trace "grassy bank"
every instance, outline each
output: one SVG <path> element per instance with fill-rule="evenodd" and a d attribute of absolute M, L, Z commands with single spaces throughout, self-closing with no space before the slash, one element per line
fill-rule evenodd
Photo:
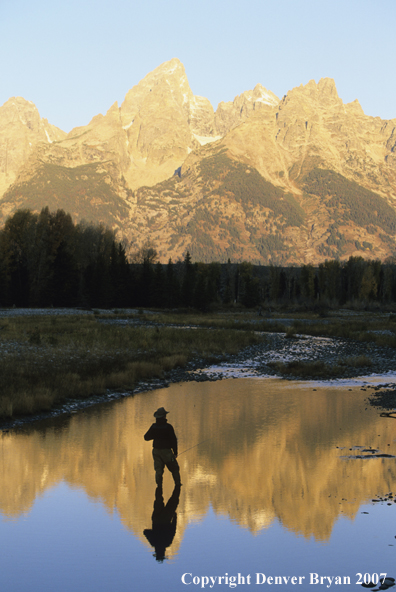
<path fill-rule="evenodd" d="M 219 356 L 237 353 L 241 349 L 263 339 L 252 331 L 244 331 L 233 329 L 181 329 L 169 327 L 121 326 L 101 323 L 96 316 L 52 316 L 11 318 L 0 322 L 0 344 L 2 351 L 0 362 L 0 419 L 8 418 L 21 414 L 31 414 L 50 409 L 70 398 L 84 398 L 105 393 L 107 389 L 132 390 L 139 380 L 163 376 L 165 372 L 178 367 L 185 367 L 190 360 L 200 358 L 208 362 Z"/>
<path fill-rule="evenodd" d="M 186 326 L 193 325 L 201 327 L 207 327 L 228 329 L 251 330 L 266 332 L 285 333 L 287 337 L 292 337 L 298 334 L 327 337 L 336 337 L 346 339 L 351 339 L 362 342 L 371 342 L 381 346 L 396 348 L 396 314 L 367 313 L 359 315 L 352 313 L 350 318 L 346 313 L 338 315 L 334 314 L 325 318 L 317 314 L 308 314 L 294 313 L 276 314 L 272 319 L 267 319 L 260 316 L 255 312 L 241 312 L 237 313 L 223 312 L 222 313 L 201 315 L 187 314 L 161 314 L 139 315 L 142 319 L 159 323 L 173 323 Z"/>
<path fill-rule="evenodd" d="M 300 333 L 316 336 L 338 337 L 370 342 L 389 347 L 396 347 L 396 315 L 366 314 L 344 318 L 346 314 L 323 319 L 314 314 L 306 315 L 305 322 L 299 314 L 293 319 L 293 314 L 277 315 L 276 319 L 261 318 L 255 311 L 222 311 L 212 314 L 171 313 L 129 314 L 118 311 L 104 315 L 46 316 L 32 316 L 10 317 L 0 321 L 0 420 L 22 414 L 32 414 L 53 408 L 67 400 L 105 394 L 107 389 L 132 391 L 140 380 L 162 377 L 165 372 L 178 367 L 183 368 L 193 359 L 202 359 L 207 364 L 265 339 L 264 332 L 283 332 L 291 340 Z M 346 367 L 368 367 L 372 361 L 366 356 L 354 356 L 331 366 L 319 360 L 312 362 L 295 361 L 288 363 L 275 362 L 272 366 L 278 374 L 305 377 L 330 377 L 344 374 Z M 125 319 L 141 321 L 142 325 L 125 325 L 104 323 L 107 319 L 118 320 Z"/>
<path fill-rule="evenodd" d="M 304 361 L 296 360 L 288 362 L 282 362 L 278 361 L 269 363 L 268 366 L 274 369 L 277 373 L 285 376 L 289 376 L 301 378 L 335 378 L 339 376 L 343 376 L 347 368 L 366 368 L 372 365 L 371 359 L 365 355 L 359 355 L 339 360 L 337 364 L 328 364 L 320 360 L 314 361 Z"/>

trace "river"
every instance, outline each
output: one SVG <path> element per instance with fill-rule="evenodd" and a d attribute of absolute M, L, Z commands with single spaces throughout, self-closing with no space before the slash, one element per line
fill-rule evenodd
<path fill-rule="evenodd" d="M 213 382 L 175 384 L 171 387 L 96 406 L 75 414 L 28 425 L 2 433 L 0 465 L 1 476 L 0 499 L 2 552 L 0 556 L 1 588 L 7 592 L 68 591 L 100 592 L 141 590 L 146 592 L 209 589 L 217 591 L 236 588 L 246 590 L 272 586 L 302 590 L 338 588 L 356 589 L 355 585 L 384 573 L 395 576 L 396 505 L 390 492 L 396 492 L 396 422 L 364 402 L 369 393 L 357 385 L 317 385 L 273 379 L 240 378 Z M 170 473 L 165 473 L 163 496 L 156 494 L 150 443 L 142 439 L 153 419 L 153 412 L 162 405 L 170 412 L 168 418 L 178 435 L 182 484 L 180 496 L 174 493 Z M 162 537 L 158 543 L 158 523 L 162 523 Z"/>

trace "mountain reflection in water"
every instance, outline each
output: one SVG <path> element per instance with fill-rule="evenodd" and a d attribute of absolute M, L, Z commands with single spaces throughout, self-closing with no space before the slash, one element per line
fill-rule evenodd
<path fill-rule="evenodd" d="M 354 517 L 360 505 L 373 497 L 395 490 L 396 473 L 394 459 L 341 460 L 353 446 L 374 446 L 384 453 L 395 454 L 394 424 L 364 403 L 365 394 L 356 388 L 353 392 L 332 387 L 318 389 L 280 380 L 239 379 L 207 383 L 186 383 L 93 408 L 70 417 L 25 427 L 17 431 L 2 434 L 0 464 L 2 479 L 0 487 L 0 511 L 6 518 L 28 513 L 36 498 L 61 481 L 74 488 L 83 489 L 90 498 L 98 501 L 112 512 L 117 511 L 124 526 L 149 547 L 154 545 L 150 541 L 155 487 L 151 445 L 143 440 L 143 435 L 152 422 L 154 409 L 163 406 L 170 411 L 169 420 L 174 427 L 179 441 L 179 461 L 183 486 L 177 501 L 177 528 L 168 554 L 178 552 L 187 524 L 201 520 L 211 506 L 216 514 L 228 516 L 233 522 L 254 532 L 264 529 L 277 519 L 289 531 L 324 542 L 330 537 L 334 523 L 340 515 Z M 173 484 L 171 475 L 166 472 L 164 478 L 164 502 L 171 497 Z"/>

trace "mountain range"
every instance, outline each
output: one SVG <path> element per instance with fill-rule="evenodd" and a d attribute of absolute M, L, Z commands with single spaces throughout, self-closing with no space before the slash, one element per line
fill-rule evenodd
<path fill-rule="evenodd" d="M 46 206 L 53 210 L 61 208 L 70 213 L 75 221 L 101 222 L 117 231 L 131 253 L 148 244 L 155 247 L 161 261 L 177 260 L 189 251 L 194 261 L 250 261 L 254 263 L 279 265 L 315 263 L 332 258 L 346 259 L 350 256 L 385 259 L 396 255 L 396 119 L 386 120 L 365 115 L 358 101 L 344 104 L 332 79 L 326 78 L 294 88 L 281 99 L 259 84 L 252 90 L 244 92 L 233 101 L 220 103 L 215 112 L 209 100 L 192 94 L 183 65 L 176 58 L 158 67 L 129 91 L 121 105 L 114 103 L 105 115 L 96 115 L 88 125 L 75 128 L 67 134 L 41 118 L 34 104 L 20 97 L 9 99 L 0 109 L 0 224 L 17 209 L 26 208 L 37 211 Z"/>

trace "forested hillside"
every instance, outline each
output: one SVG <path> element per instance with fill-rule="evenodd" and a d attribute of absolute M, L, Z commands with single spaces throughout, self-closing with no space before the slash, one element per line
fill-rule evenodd
<path fill-rule="evenodd" d="M 396 265 L 394 261 L 367 260 L 360 257 L 350 257 L 347 261 L 328 260 L 317 266 L 310 265 L 283 267 L 279 266 L 256 266 L 249 262 L 220 264 L 216 262 L 205 263 L 194 260 L 188 250 L 182 260 L 163 264 L 158 261 L 158 252 L 148 245 L 136 252 L 133 263 L 128 262 L 124 247 L 116 238 L 114 232 L 101 225 L 74 224 L 69 214 L 59 209 L 53 214 L 46 207 L 39 215 L 26 210 L 18 211 L 8 219 L 0 234 L 0 306 L 38 307 L 49 306 L 113 308 L 142 307 L 168 308 L 194 308 L 203 312 L 217 306 L 238 306 L 253 307 L 275 304 L 317 306 L 336 306 L 352 304 L 391 304 L 396 302 Z"/>

